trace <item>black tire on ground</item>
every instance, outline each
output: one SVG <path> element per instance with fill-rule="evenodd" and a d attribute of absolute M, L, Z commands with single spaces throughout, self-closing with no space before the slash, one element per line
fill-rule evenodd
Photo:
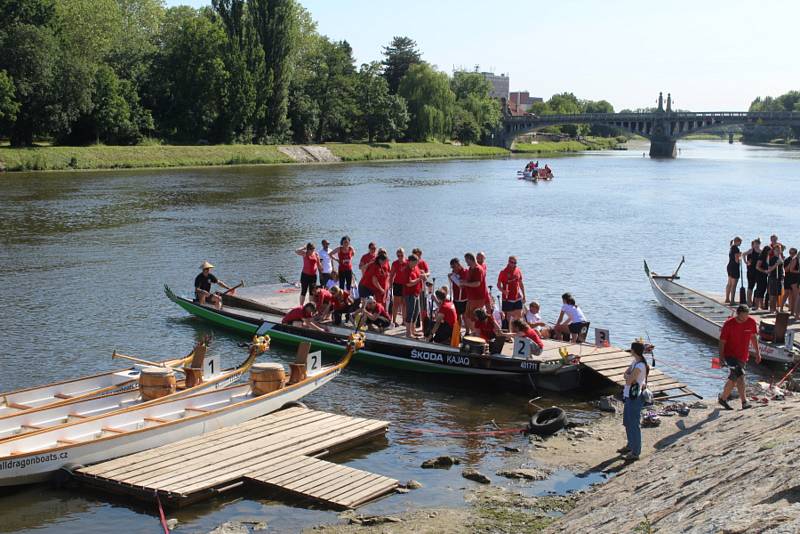
<path fill-rule="evenodd" d="M 297 407 L 308 409 L 307 405 L 302 402 L 298 401 L 290 401 L 281 406 L 280 410 L 283 410 L 288 408 Z"/>
<path fill-rule="evenodd" d="M 567 417 L 565 412 L 561 408 L 555 407 L 552 407 L 542 410 L 530 418 L 529 431 L 534 434 L 542 436 L 550 435 L 565 427 L 567 423 Z"/>

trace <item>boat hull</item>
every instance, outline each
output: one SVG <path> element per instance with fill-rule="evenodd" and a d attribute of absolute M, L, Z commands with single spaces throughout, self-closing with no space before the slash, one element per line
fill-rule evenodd
<path fill-rule="evenodd" d="M 271 395 L 249 399 L 225 409 L 171 422 L 167 424 L 139 430 L 109 438 L 26 453 L 9 455 L 6 450 L 0 457 L 0 486 L 14 486 L 45 481 L 60 469 L 92 464 L 157 447 L 163 444 L 201 435 L 277 411 L 287 403 L 301 399 L 337 376 L 342 369 L 336 369 L 294 386 L 290 386 Z M 174 403 L 189 403 L 195 401 L 200 406 L 209 393 L 138 409 L 122 414 L 130 418 L 157 417 L 162 414 Z M 249 391 L 249 386 L 242 385 L 227 389 Z M 101 430 L 104 421 L 101 417 L 95 426 Z M 62 429 L 62 434 L 68 430 Z"/>
<path fill-rule="evenodd" d="M 734 310 L 710 297 L 691 289 L 676 282 L 674 277 L 666 276 L 659 276 L 651 272 L 645 262 L 645 270 L 648 276 L 652 290 L 659 304 L 678 319 L 700 332 L 714 339 L 719 340 L 722 326 L 725 320 L 733 314 Z M 782 363 L 793 363 L 794 356 L 792 352 L 786 350 L 783 344 L 770 343 L 759 340 L 759 349 L 764 360 Z"/>
<path fill-rule="evenodd" d="M 539 361 L 510 358 L 470 356 L 462 354 L 458 348 L 378 334 L 369 334 L 363 348 L 358 351 L 356 361 L 397 369 L 434 374 L 489 377 L 518 380 L 528 384 L 533 383 L 537 389 L 560 391 L 580 387 L 580 365 L 566 365 L 557 370 L 558 380 L 541 372 Z M 170 298 L 187 312 L 217 325 L 250 335 L 257 334 L 268 334 L 273 341 L 296 345 L 301 342 L 309 342 L 313 348 L 332 353 L 342 353 L 345 349 L 345 342 L 349 333 L 349 329 L 332 327 L 328 333 L 281 324 L 280 317 L 232 308 L 212 309 L 173 294 Z"/>

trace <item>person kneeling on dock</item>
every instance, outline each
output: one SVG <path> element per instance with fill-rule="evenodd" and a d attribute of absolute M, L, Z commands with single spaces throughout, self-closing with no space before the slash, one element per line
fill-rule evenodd
<path fill-rule="evenodd" d="M 208 299 L 218 309 L 222 309 L 222 299 L 220 295 L 211 293 L 211 284 L 216 284 L 225 289 L 232 289 L 210 272 L 215 267 L 206 260 L 201 266 L 202 272 L 196 276 L 194 284 L 196 298 L 200 305 L 204 305 Z"/>
<path fill-rule="evenodd" d="M 745 305 L 739 305 L 736 311 L 736 315 L 727 319 L 723 325 L 720 335 L 719 357 L 730 369 L 728 378 L 724 386 L 722 394 L 718 398 L 719 403 L 727 410 L 733 410 L 727 402 L 735 384 L 737 388 L 742 404 L 742 410 L 752 407 L 747 401 L 744 369 L 749 358 L 749 349 L 752 345 L 755 354 L 756 364 L 761 362 L 760 348 L 756 337 L 758 330 L 755 320 L 749 316 L 749 308 Z"/>
<path fill-rule="evenodd" d="M 541 354 L 544 348 L 544 343 L 536 330 L 524 321 L 519 319 L 515 319 L 512 324 L 514 331 L 514 335 L 517 337 L 523 337 L 531 340 L 532 344 L 531 349 L 531 353 L 537 356 Z"/>
<path fill-rule="evenodd" d="M 440 289 L 435 292 L 436 299 L 441 303 L 433 318 L 434 322 L 429 336 L 428 341 L 450 345 L 453 337 L 453 330 L 457 322 L 458 313 L 453 302 L 447 299 L 447 296 L 444 290 Z"/>
<path fill-rule="evenodd" d="M 304 305 L 296 307 L 287 312 L 282 321 L 283 324 L 299 327 L 309 328 L 321 331 L 327 331 L 324 327 L 318 325 L 313 319 L 316 312 L 316 306 L 313 302 L 309 302 Z"/>
<path fill-rule="evenodd" d="M 370 330 L 377 329 L 382 332 L 390 326 L 390 317 L 384 306 L 372 297 L 364 299 L 365 304 L 363 312 L 365 320 L 365 323 Z"/>
<path fill-rule="evenodd" d="M 489 349 L 491 354 L 500 354 L 507 337 L 502 331 L 498 323 L 492 316 L 488 315 L 482 307 L 473 311 L 473 332 L 489 343 Z"/>
<path fill-rule="evenodd" d="M 349 320 L 349 315 L 358 310 L 358 306 L 355 303 L 349 292 L 338 287 L 334 286 L 329 290 L 333 298 L 333 310 L 332 314 L 334 324 L 338 326 L 342 323 L 342 318 L 344 315 L 346 320 Z"/>

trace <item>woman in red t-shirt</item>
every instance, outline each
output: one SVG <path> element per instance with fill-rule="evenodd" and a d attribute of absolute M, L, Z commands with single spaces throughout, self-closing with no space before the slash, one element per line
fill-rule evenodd
<path fill-rule="evenodd" d="M 338 272 L 339 280 L 339 287 L 344 290 L 351 290 L 353 281 L 352 260 L 355 255 L 355 250 L 350 244 L 350 237 L 344 236 L 340 241 L 340 246 L 335 249 L 331 252 L 331 256 L 338 262 L 339 266 Z"/>
<path fill-rule="evenodd" d="M 375 259 L 365 270 L 359 288 L 359 298 L 366 298 L 372 296 L 379 303 L 385 303 L 386 299 L 388 285 L 389 273 L 384 267 L 388 262 L 388 258 L 383 254 L 379 254 Z"/>
<path fill-rule="evenodd" d="M 544 348 L 544 344 L 537 331 L 521 319 L 517 319 L 513 321 L 512 325 L 515 331 L 515 335 L 521 337 L 525 337 L 531 340 L 535 346 L 532 350 L 533 355 L 540 355 Z"/>
<path fill-rule="evenodd" d="M 301 292 L 299 298 L 299 303 L 301 307 L 304 303 L 306 294 L 309 293 L 309 298 L 312 298 L 309 292 L 309 288 L 315 285 L 317 280 L 317 272 L 321 270 L 321 261 L 319 256 L 315 251 L 315 245 L 309 242 L 306 246 L 295 250 L 296 254 L 303 258 L 303 266 L 300 279 L 301 287 Z"/>
<path fill-rule="evenodd" d="M 316 307 L 313 302 L 309 302 L 304 305 L 296 307 L 286 313 L 282 320 L 282 324 L 313 329 L 321 331 L 325 331 L 326 329 L 316 324 L 313 320 L 316 311 Z"/>
<path fill-rule="evenodd" d="M 452 339 L 454 327 L 456 327 L 458 314 L 452 301 L 447 300 L 447 295 L 440 289 L 435 292 L 435 297 L 442 303 L 439 308 L 435 316 L 434 323 L 429 336 L 429 341 L 450 345 Z"/>
<path fill-rule="evenodd" d="M 405 300 L 405 315 L 406 335 L 410 338 L 417 338 L 422 336 L 416 331 L 416 321 L 419 308 L 419 296 L 422 289 L 423 279 L 418 267 L 418 258 L 413 254 L 408 258 L 408 263 L 403 270 L 405 281 L 403 292 L 403 296 Z"/>
<path fill-rule="evenodd" d="M 397 259 L 392 264 L 390 270 L 389 283 L 392 290 L 392 322 L 394 326 L 398 326 L 397 317 L 399 312 L 402 321 L 404 309 L 403 289 L 405 284 L 404 271 L 407 261 L 405 258 L 404 249 L 400 248 L 396 250 Z"/>
<path fill-rule="evenodd" d="M 487 314 L 484 308 L 476 308 L 473 313 L 473 333 L 479 336 L 489 343 L 490 354 L 500 354 L 507 337 L 502 331 L 500 326 L 492 315 Z"/>

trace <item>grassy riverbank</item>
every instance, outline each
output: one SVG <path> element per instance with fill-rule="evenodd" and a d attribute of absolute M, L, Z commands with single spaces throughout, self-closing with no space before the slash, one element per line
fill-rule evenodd
<path fill-rule="evenodd" d="M 532 153 L 537 154 L 560 153 L 578 152 L 588 150 L 607 150 L 612 149 L 623 143 L 617 138 L 595 137 L 589 136 L 580 140 L 548 141 L 540 141 L 536 143 L 516 143 L 511 150 L 516 153 Z"/>
<path fill-rule="evenodd" d="M 95 145 L 82 147 L 46 146 L 19 149 L 6 146 L 0 147 L 0 161 L 8 171 L 119 169 L 163 167 L 220 166 L 243 164 L 286 164 L 299 162 L 281 151 L 277 145 L 226 145 L 192 146 L 159 145 L 137 146 L 113 146 Z M 462 146 L 440 143 L 380 143 L 376 144 L 335 144 L 321 145 L 342 161 L 480 157 L 506 155 L 508 151 L 502 148 L 479 146 Z"/>

